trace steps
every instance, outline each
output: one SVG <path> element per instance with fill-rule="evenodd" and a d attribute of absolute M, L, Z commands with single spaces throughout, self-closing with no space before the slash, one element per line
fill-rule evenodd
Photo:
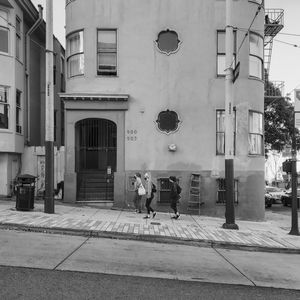
<path fill-rule="evenodd" d="M 114 190 L 114 180 L 112 175 L 108 175 L 105 173 L 78 173 L 77 188 L 78 186 L 77 193 L 77 202 L 99 202 L 108 203 L 113 202 Z"/>

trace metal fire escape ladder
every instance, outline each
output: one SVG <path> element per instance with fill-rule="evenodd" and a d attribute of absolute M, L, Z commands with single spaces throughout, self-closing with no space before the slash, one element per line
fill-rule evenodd
<path fill-rule="evenodd" d="M 283 24 L 284 22 L 284 13 L 283 9 L 266 9 L 265 12 L 264 38 L 264 67 L 267 72 L 267 74 L 269 74 L 271 59 L 272 52 L 273 42 L 274 37 L 281 31 L 284 26 Z"/>

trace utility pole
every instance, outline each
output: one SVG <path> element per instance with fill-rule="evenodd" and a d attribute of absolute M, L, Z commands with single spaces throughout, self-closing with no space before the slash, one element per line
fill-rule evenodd
<path fill-rule="evenodd" d="M 234 197 L 234 153 L 233 130 L 233 70 L 232 66 L 233 56 L 233 27 L 231 24 L 232 4 L 232 0 L 226 0 L 226 24 L 225 43 L 226 55 L 225 59 L 226 63 L 225 91 L 225 174 L 226 196 L 226 208 L 225 215 L 226 221 L 223 225 L 223 228 L 228 229 L 239 229 L 237 224 L 235 224 Z"/>
<path fill-rule="evenodd" d="M 44 212 L 50 214 L 54 213 L 54 156 L 54 106 L 53 83 L 53 0 L 47 0 L 46 3 L 46 94 L 46 99 L 45 126 L 45 192 L 45 199 Z"/>
<path fill-rule="evenodd" d="M 299 235 L 298 221 L 297 200 L 297 170 L 296 165 L 297 159 L 296 152 L 297 154 L 296 139 L 295 129 L 296 127 L 296 123 L 298 123 L 298 119 L 296 122 L 296 114 L 299 107 L 300 97 L 298 97 L 298 94 L 296 89 L 295 92 L 295 103 L 293 115 L 294 119 L 293 125 L 292 140 L 292 168 L 291 172 L 292 178 L 292 195 L 291 216 L 291 231 L 288 233 L 291 235 Z"/>

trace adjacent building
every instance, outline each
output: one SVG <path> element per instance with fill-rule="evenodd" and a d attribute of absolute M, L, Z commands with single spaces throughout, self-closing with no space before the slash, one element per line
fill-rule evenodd
<path fill-rule="evenodd" d="M 180 209 L 213 216 L 224 216 L 225 207 L 224 164 L 225 134 L 224 126 L 225 106 L 225 0 L 89 0 L 68 0 L 66 4 L 66 55 L 67 71 L 66 92 L 61 94 L 65 107 L 65 202 L 95 201 L 109 203 L 117 207 L 127 207 L 131 205 L 133 196 L 133 175 L 137 172 L 149 172 L 158 189 L 154 202 L 158 210 L 168 210 L 169 176 L 176 175 L 183 190 Z M 235 0 L 232 9 L 234 31 L 232 67 L 240 63 L 239 77 L 234 84 L 234 129 L 235 157 L 234 161 L 235 191 L 235 211 L 238 218 L 260 220 L 264 218 L 264 143 L 263 128 L 264 94 L 263 60 L 264 46 L 264 9 L 259 1 Z M 248 35 L 246 30 L 254 20 Z"/>
<path fill-rule="evenodd" d="M 45 30 L 45 23 L 43 19 L 43 10 L 40 6 L 38 11 L 30 0 L 0 0 L 0 7 L 0 178 L 0 196 L 10 196 L 13 192 L 16 177 L 26 170 L 35 175 L 33 167 L 37 162 L 39 156 L 23 156 L 27 151 L 35 153 L 35 147 L 44 145 L 45 127 Z M 64 123 L 64 111 L 58 93 L 63 92 L 65 87 L 64 80 L 64 49 L 54 36 L 54 60 L 55 106 L 54 118 L 55 122 L 55 143 L 58 148 L 64 143 L 64 133 L 62 124 Z M 38 155 L 44 156 L 43 150 Z"/>

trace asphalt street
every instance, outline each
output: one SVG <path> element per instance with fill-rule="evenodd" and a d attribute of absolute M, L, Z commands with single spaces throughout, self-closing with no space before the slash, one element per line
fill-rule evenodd
<path fill-rule="evenodd" d="M 70 299 L 74 300 L 85 299 L 146 299 L 162 299 L 166 300 L 171 299 L 190 299 L 221 300 L 225 299 L 236 300 L 244 299 L 267 300 L 299 299 L 300 295 L 299 291 L 291 290 L 233 285 L 174 280 L 155 278 L 90 273 L 63 271 L 13 267 L 0 267 L 0 284 L 1 288 L 0 293 L 1 299 L 8 300 L 18 299 L 23 300 L 58 300 L 62 299 L 66 300 Z"/>
<path fill-rule="evenodd" d="M 167 279 L 183 281 L 240 285 L 256 287 L 268 287 L 300 290 L 300 262 L 298 254 L 245 251 L 199 247 L 182 245 L 156 243 L 128 240 L 123 240 L 52 234 L 5 230 L 0 230 L 0 266 L 33 268 L 51 271 L 65 271 L 140 277 Z"/>

